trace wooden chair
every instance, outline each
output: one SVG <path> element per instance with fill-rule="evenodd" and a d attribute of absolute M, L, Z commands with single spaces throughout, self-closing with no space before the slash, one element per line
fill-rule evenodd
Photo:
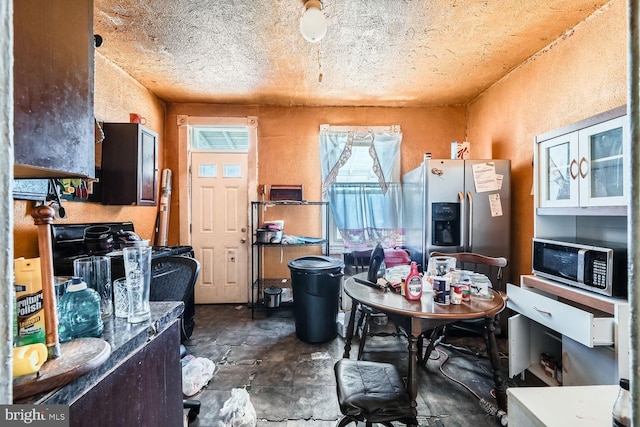
<path fill-rule="evenodd" d="M 370 258 L 372 253 L 372 249 L 366 249 L 368 250 L 356 251 L 352 251 L 351 254 L 352 259 L 354 268 L 356 274 L 362 272 L 367 271 L 369 263 Z"/>
<path fill-rule="evenodd" d="M 503 257 L 492 257 L 474 253 L 466 252 L 452 253 L 432 252 L 429 257 L 454 257 L 457 261 L 457 268 L 464 270 L 470 270 L 479 273 L 485 274 L 492 282 L 494 290 L 502 292 L 502 269 L 507 266 L 507 259 Z"/>
<path fill-rule="evenodd" d="M 486 275 L 491 281 L 494 290 L 502 293 L 502 285 L 503 269 L 507 266 L 508 262 L 506 258 L 502 257 L 492 257 L 474 253 L 466 252 L 453 253 L 431 252 L 429 257 L 454 257 L 457 261 L 457 268 L 463 270 L 469 270 Z M 418 339 L 418 351 L 420 362 L 425 365 L 428 361 L 430 355 L 436 345 L 443 341 L 446 337 L 446 332 L 447 328 L 455 328 L 476 334 L 482 334 L 486 342 L 487 336 L 484 319 L 463 321 L 429 330 L 424 330 Z M 498 316 L 495 317 L 494 322 L 498 331 Z M 423 354 L 424 342 L 426 340 L 429 342 Z"/>

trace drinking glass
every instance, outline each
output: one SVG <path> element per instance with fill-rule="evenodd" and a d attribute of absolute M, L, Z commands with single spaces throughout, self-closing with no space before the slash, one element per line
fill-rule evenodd
<path fill-rule="evenodd" d="M 74 276 L 81 277 L 88 287 L 95 290 L 100 296 L 100 307 L 101 317 L 105 318 L 109 316 L 113 313 L 111 271 L 111 258 L 104 256 L 92 256 L 75 259 L 73 262 Z"/>
<path fill-rule="evenodd" d="M 124 277 L 113 280 L 114 303 L 114 312 L 116 317 L 121 318 L 128 318 L 129 306 L 128 292 L 127 285 L 127 281 Z"/>
<path fill-rule="evenodd" d="M 129 302 L 128 323 L 139 323 L 150 319 L 150 311 L 149 298 L 151 274 L 151 255 L 152 247 L 124 247 L 123 252 Z"/>

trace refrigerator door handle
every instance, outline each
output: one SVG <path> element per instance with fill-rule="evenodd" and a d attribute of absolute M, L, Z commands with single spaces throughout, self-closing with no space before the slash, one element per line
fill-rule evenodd
<path fill-rule="evenodd" d="M 473 197 L 471 192 L 467 192 L 467 197 L 469 202 L 468 223 L 468 244 L 464 251 L 472 252 L 473 242 Z"/>
<path fill-rule="evenodd" d="M 464 250 L 466 242 L 465 226 L 466 226 L 465 222 L 465 218 L 464 216 L 466 211 L 465 202 L 465 197 L 463 192 L 459 190 L 458 195 L 460 203 L 460 220 L 459 218 L 460 224 L 460 244 Z"/>

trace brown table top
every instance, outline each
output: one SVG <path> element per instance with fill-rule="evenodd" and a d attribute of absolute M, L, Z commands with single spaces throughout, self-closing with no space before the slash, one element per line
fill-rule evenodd
<path fill-rule="evenodd" d="M 352 277 L 356 277 L 366 280 L 367 273 L 361 273 L 347 279 L 344 284 L 345 294 L 363 304 L 387 313 L 391 313 L 423 319 L 442 321 L 468 320 L 492 317 L 501 312 L 505 307 L 505 300 L 502 295 L 495 290 L 491 290 L 493 298 L 472 297 L 470 302 L 463 302 L 459 304 L 440 304 L 433 302 L 433 292 L 424 292 L 420 301 L 410 301 L 400 294 L 388 291 L 387 292 L 356 282 Z"/>

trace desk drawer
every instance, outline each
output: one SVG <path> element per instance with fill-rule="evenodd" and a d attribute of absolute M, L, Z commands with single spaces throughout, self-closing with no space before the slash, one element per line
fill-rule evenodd
<path fill-rule="evenodd" d="M 614 345 L 614 317 L 597 317 L 592 313 L 558 301 L 552 297 L 507 283 L 507 306 L 511 309 L 538 323 L 543 325 L 586 346 L 591 347 L 602 345 Z"/>

